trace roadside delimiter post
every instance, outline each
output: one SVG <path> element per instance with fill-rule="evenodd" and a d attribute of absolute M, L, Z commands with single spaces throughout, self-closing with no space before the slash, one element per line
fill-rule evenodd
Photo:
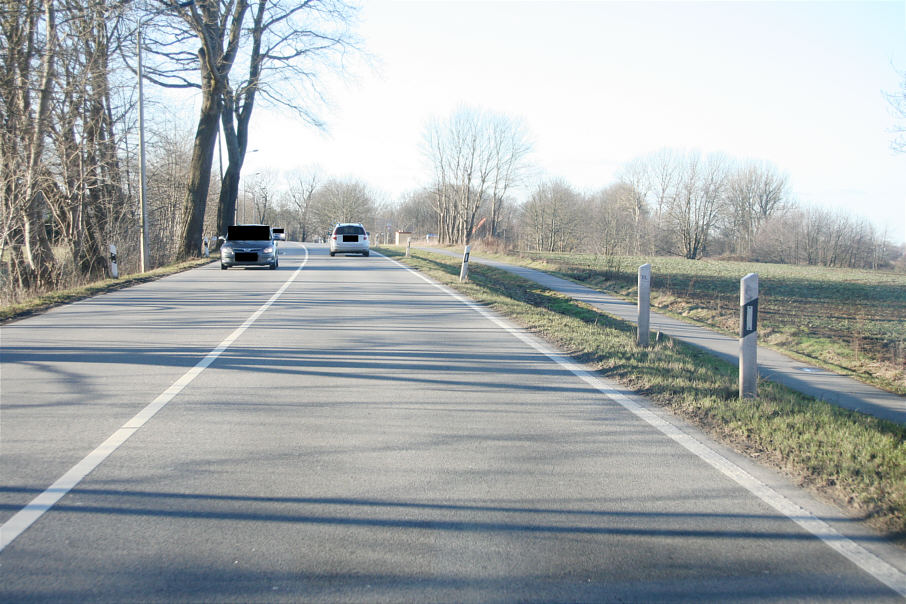
<path fill-rule="evenodd" d="M 109 246 L 110 257 L 111 271 L 111 275 L 114 279 L 118 278 L 117 250 L 115 245 L 111 244 Z"/>
<path fill-rule="evenodd" d="M 406 254 L 405 255 L 407 258 L 410 257 L 410 253 L 411 243 L 412 240 L 410 236 L 407 240 Z"/>
<path fill-rule="evenodd" d="M 470 251 L 470 244 L 465 247 L 462 263 L 460 277 L 460 282 L 468 280 L 468 266 Z"/>
<path fill-rule="evenodd" d="M 647 263 L 639 267 L 638 272 L 638 297 L 637 342 L 640 347 L 647 347 L 649 343 L 650 303 L 651 271 L 651 265 Z"/>
<path fill-rule="evenodd" d="M 739 392 L 740 398 L 757 398 L 757 326 L 758 304 L 758 275 L 753 272 L 740 279 L 740 344 L 739 367 Z"/>

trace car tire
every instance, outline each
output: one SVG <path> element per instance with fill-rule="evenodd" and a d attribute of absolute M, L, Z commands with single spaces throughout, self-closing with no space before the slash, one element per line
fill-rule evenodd
<path fill-rule="evenodd" d="M 276 270 L 278 267 L 278 263 L 276 260 L 270 265 L 270 269 L 272 270 Z"/>
<path fill-rule="evenodd" d="M 335 252 L 330 252 L 330 256 L 333 257 L 335 256 Z"/>
<path fill-rule="evenodd" d="M 368 257 L 370 254 L 370 252 L 366 251 L 367 252 L 363 252 L 363 256 Z"/>
<path fill-rule="evenodd" d="M 221 263 L 221 269 L 223 270 L 227 270 L 229 267 L 225 264 Z"/>

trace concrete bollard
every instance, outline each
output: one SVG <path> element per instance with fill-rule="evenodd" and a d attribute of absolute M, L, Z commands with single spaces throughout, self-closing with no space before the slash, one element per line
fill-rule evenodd
<path fill-rule="evenodd" d="M 465 248 L 464 253 L 461 269 L 460 278 L 460 282 L 468 280 L 468 265 L 471 245 L 467 245 Z"/>
<path fill-rule="evenodd" d="M 637 340 L 638 346 L 645 347 L 649 346 L 650 318 L 650 299 L 651 277 L 651 265 L 647 263 L 639 267 L 638 272 L 638 299 Z"/>
<path fill-rule="evenodd" d="M 739 366 L 739 392 L 740 398 L 757 398 L 757 325 L 758 303 L 758 275 L 753 272 L 740 279 L 740 343 Z"/>

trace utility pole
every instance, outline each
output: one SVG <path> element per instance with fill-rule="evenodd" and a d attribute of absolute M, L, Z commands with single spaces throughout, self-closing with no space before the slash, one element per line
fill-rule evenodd
<path fill-rule="evenodd" d="M 142 33 L 143 21 L 139 20 L 137 36 L 137 59 L 139 110 L 139 149 L 140 163 L 139 168 L 140 176 L 139 197 L 141 212 L 141 234 L 140 257 L 140 269 L 142 273 L 147 272 L 149 261 L 149 241 L 146 196 L 146 177 L 145 142 L 143 87 L 142 50 Z"/>

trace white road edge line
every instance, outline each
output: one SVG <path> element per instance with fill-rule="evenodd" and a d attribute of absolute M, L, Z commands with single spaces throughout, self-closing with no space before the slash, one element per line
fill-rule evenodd
<path fill-rule="evenodd" d="M 581 379 L 600 392 L 667 436 L 778 511 L 872 576 L 906 599 L 906 574 L 879 557 L 840 533 L 826 522 L 773 489 L 730 460 L 630 398 L 629 392 L 617 384 L 595 375 L 566 355 L 557 351 L 522 329 L 510 324 L 468 298 L 389 257 L 377 254 L 412 273 L 470 308 L 532 347 Z"/>
<path fill-rule="evenodd" d="M 280 297 L 298 276 L 309 260 L 309 250 L 303 245 L 305 256 L 300 266 L 277 291 L 275 294 L 199 362 L 95 449 L 91 452 L 27 505 L 0 526 L 0 553 L 33 524 L 125 442 L 220 356 L 225 351 Z"/>

